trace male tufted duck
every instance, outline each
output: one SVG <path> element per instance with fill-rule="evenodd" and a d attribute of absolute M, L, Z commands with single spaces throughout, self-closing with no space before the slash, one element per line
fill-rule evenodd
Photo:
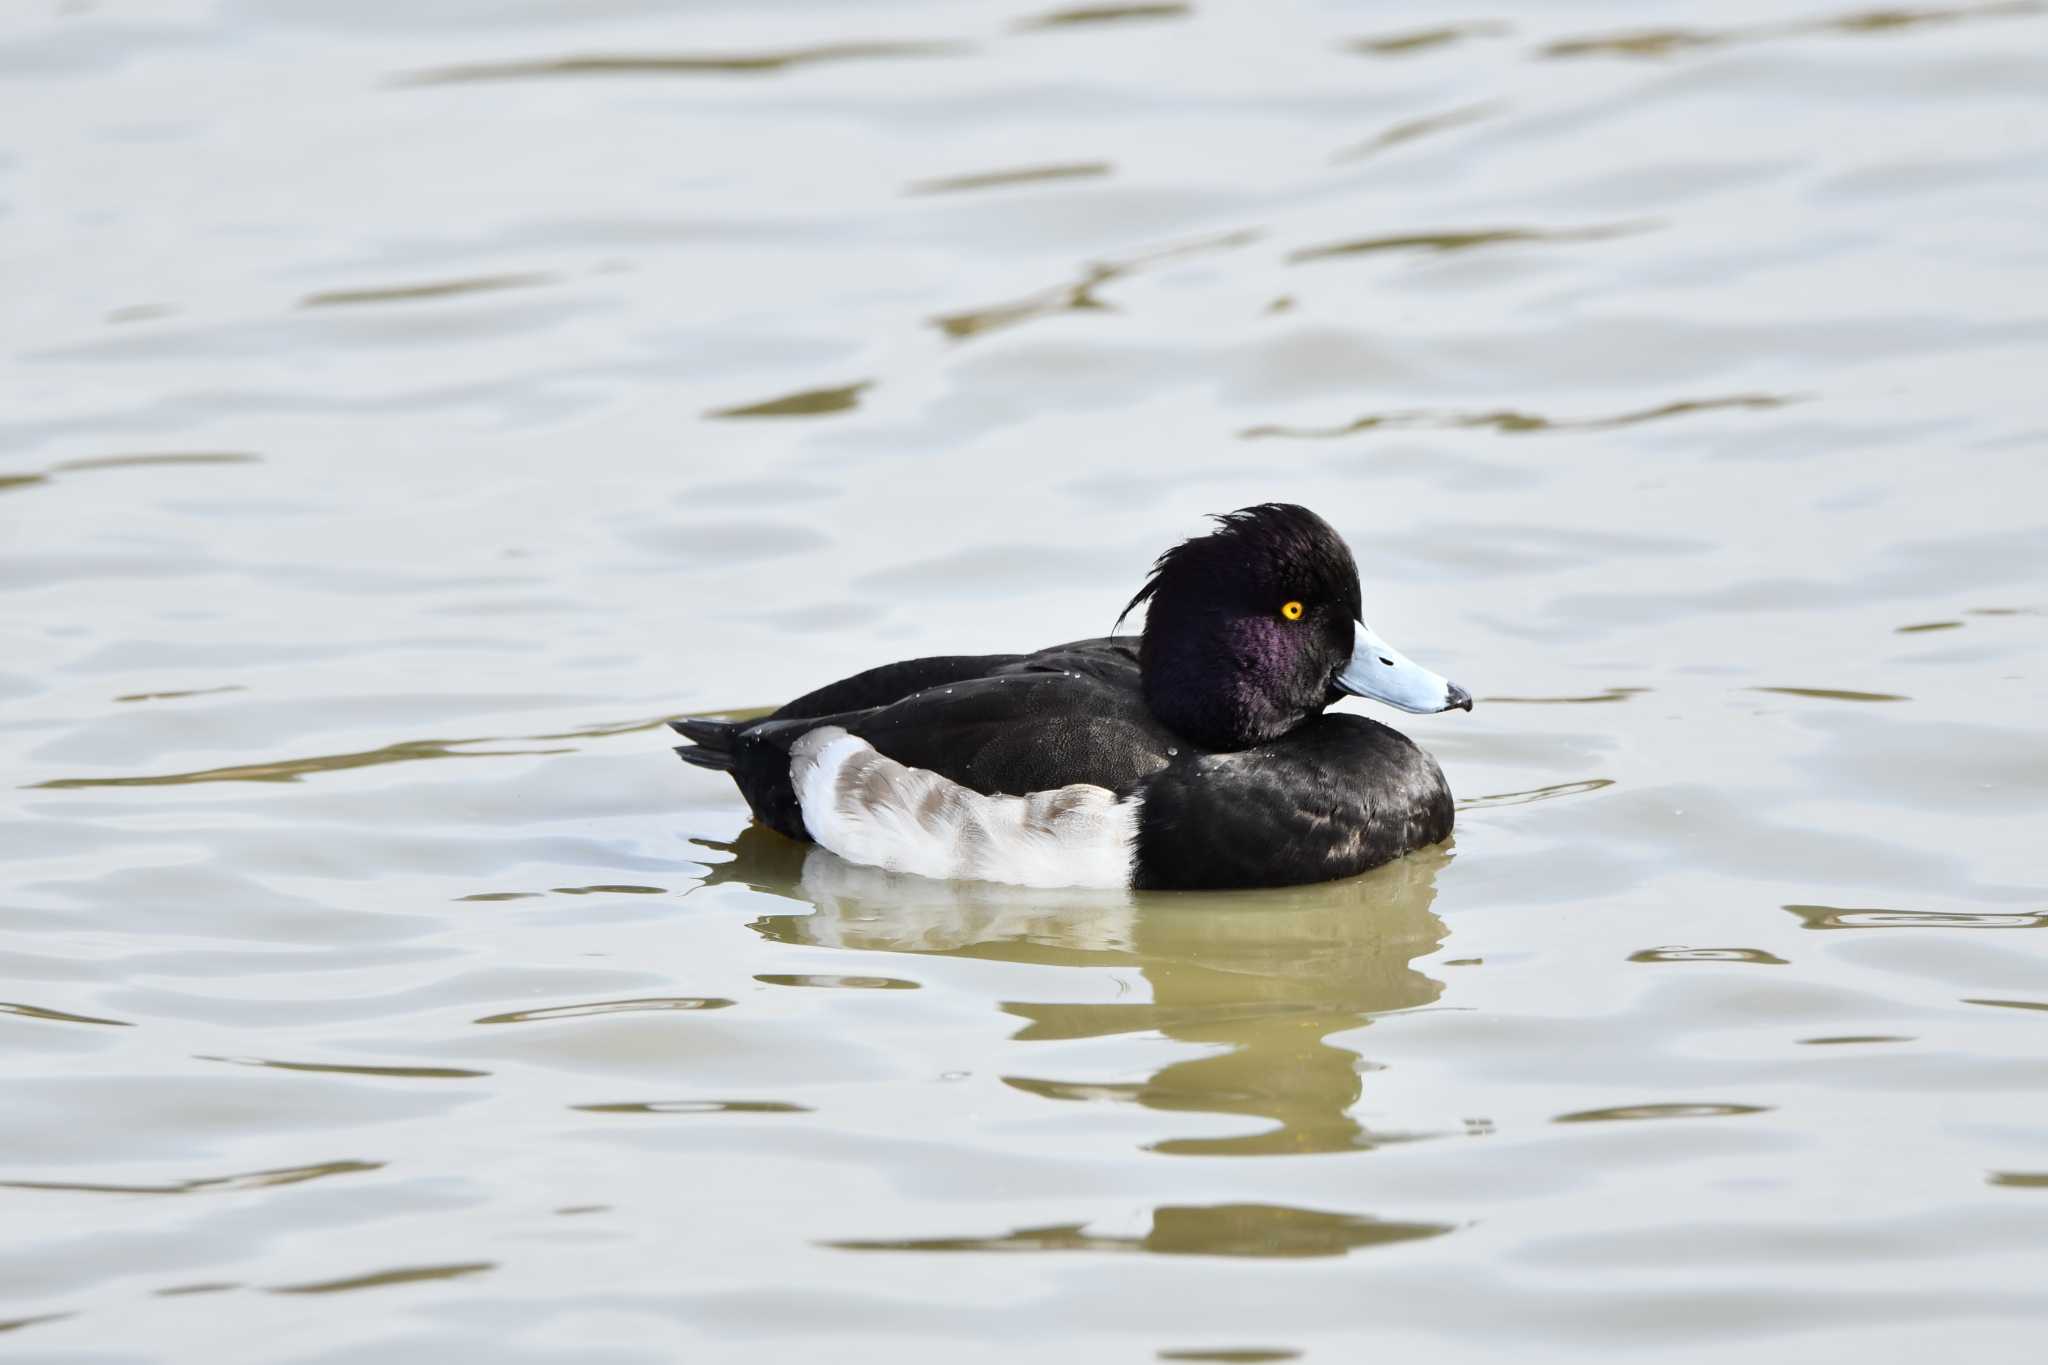
<path fill-rule="evenodd" d="M 1417 714 L 1472 707 L 1468 692 L 1406 659 L 1363 624 L 1359 578 L 1348 546 L 1327 522 L 1300 505 L 1268 503 L 1217 516 L 1217 530 L 1166 550 L 1125 611 L 1147 604 L 1143 633 L 1084 640 L 1023 654 L 931 657 L 883 665 L 806 694 L 761 720 L 672 722 L 693 743 L 675 750 L 686 762 L 731 773 L 757 819 L 790 838 L 813 840 L 850 861 L 902 872 L 1045 887 L 1228 888 L 1310 883 L 1353 875 L 1449 836 L 1453 799 L 1436 761 L 1402 734 L 1367 718 L 1324 710 L 1344 694 L 1373 698 Z"/>

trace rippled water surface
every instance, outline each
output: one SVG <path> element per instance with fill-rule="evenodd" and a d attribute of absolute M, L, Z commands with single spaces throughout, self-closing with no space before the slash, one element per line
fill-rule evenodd
<path fill-rule="evenodd" d="M 25 0 L 0 17 L 0 773 L 0 1355 L 76 1361 L 1258 1360 L 2033 1359 L 2048 1316 L 2048 746 L 2041 701 L 2048 654 L 2048 7 L 2027 1 L 1863 10 L 1771 3 L 973 5 L 526 0 Z M 1439 757 L 1463 805 L 1455 843 L 1345 884 L 1264 894 L 1125 897 L 897 881 L 752 830 L 730 784 L 668 755 L 664 716 L 767 704 L 885 658 L 1033 646 L 1104 631 L 1156 552 L 1215 511 L 1273 497 L 1321 509 L 1357 547 L 1375 627 L 1479 696 L 1475 713 L 1402 720 Z"/>

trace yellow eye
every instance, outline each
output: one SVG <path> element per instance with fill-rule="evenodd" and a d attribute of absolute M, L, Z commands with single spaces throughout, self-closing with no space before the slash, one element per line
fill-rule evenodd
<path fill-rule="evenodd" d="M 1303 604 L 1297 600 L 1290 600 L 1281 607 L 1281 614 L 1287 621 L 1297 621 L 1301 619 L 1305 610 Z"/>

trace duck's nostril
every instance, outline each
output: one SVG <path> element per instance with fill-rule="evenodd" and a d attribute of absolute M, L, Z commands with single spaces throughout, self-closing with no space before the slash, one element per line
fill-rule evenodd
<path fill-rule="evenodd" d="M 1382 664 L 1390 667 L 1394 666 L 1394 661 L 1391 659 L 1384 656 L 1380 656 L 1379 660 Z"/>

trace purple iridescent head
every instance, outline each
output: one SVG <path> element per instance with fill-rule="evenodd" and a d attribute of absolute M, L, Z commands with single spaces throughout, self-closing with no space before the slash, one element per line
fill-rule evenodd
<path fill-rule="evenodd" d="M 1417 713 L 1471 706 L 1469 694 L 1394 652 L 1363 624 L 1357 567 L 1342 537 L 1318 515 L 1295 504 L 1267 503 L 1216 516 L 1218 530 L 1173 547 L 1159 557 L 1147 582 L 1124 611 L 1149 604 L 1139 655 L 1147 704 L 1162 723 L 1196 744 L 1222 751 L 1242 749 L 1280 737 L 1345 694 L 1366 695 Z"/>

